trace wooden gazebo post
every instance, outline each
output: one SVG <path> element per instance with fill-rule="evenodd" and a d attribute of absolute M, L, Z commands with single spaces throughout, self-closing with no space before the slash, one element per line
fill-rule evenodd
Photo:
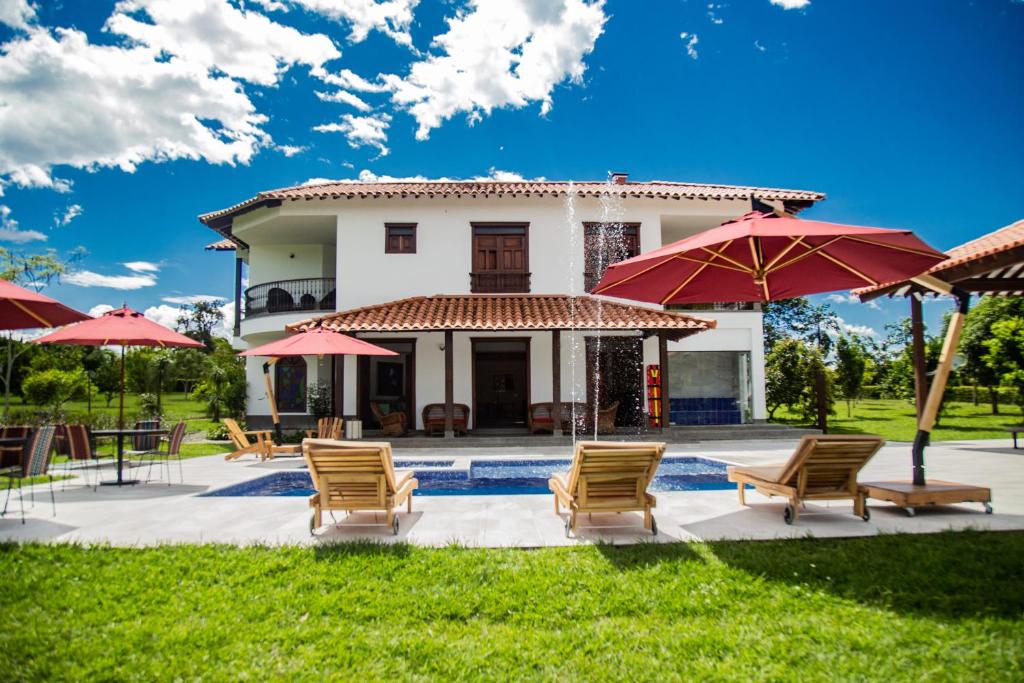
<path fill-rule="evenodd" d="M 561 329 L 552 329 L 552 436 L 557 437 L 562 436 L 561 424 Z"/>
<path fill-rule="evenodd" d="M 669 378 L 668 365 L 667 334 L 664 332 L 658 332 L 658 338 L 660 377 L 661 382 L 660 391 L 661 414 L 660 427 L 660 431 L 665 433 L 669 424 L 669 412 L 670 408 L 669 397 Z"/>
<path fill-rule="evenodd" d="M 449 439 L 454 439 L 453 405 L 453 331 L 450 329 L 444 331 L 445 363 L 445 425 L 444 438 Z"/>

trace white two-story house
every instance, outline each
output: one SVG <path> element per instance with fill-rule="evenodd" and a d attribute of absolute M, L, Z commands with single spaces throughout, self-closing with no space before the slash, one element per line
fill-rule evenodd
<path fill-rule="evenodd" d="M 470 410 L 469 429 L 526 429 L 531 405 L 544 402 L 619 405 L 614 421 L 623 432 L 651 426 L 651 417 L 668 415 L 670 424 L 728 424 L 763 420 L 766 415 L 761 313 L 757 305 L 709 303 L 680 310 L 589 295 L 607 264 L 690 236 L 756 209 L 797 213 L 825 196 L 809 191 L 667 182 L 632 182 L 622 173 L 605 182 L 339 182 L 267 191 L 232 207 L 199 217 L 224 239 L 208 247 L 235 252 L 235 346 L 242 349 L 285 336 L 287 327 L 316 322 L 396 351 L 397 357 L 284 358 L 273 369 L 277 406 L 286 427 L 308 424 L 304 391 L 314 381 L 330 385 L 336 414 L 362 419 L 367 430 L 375 428 L 374 409 L 405 412 L 409 428 L 423 428 L 423 409 L 430 404 L 463 404 Z M 261 359 L 248 359 L 248 421 L 254 425 L 269 423 L 271 410 L 263 391 Z M 652 367 L 661 386 L 652 391 Z"/>

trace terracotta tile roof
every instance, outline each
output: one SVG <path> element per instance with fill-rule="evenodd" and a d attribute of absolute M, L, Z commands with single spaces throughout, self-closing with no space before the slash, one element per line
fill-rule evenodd
<path fill-rule="evenodd" d="M 977 262 L 984 268 L 983 260 L 1024 246 L 1024 218 L 1002 228 L 950 249 L 945 252 L 949 258 L 930 268 L 926 273 L 942 278 L 943 273 L 958 267 Z M 857 289 L 852 292 L 858 295 L 868 295 L 878 291 L 892 289 L 904 283 L 902 282 L 891 282 L 875 286 Z"/>
<path fill-rule="evenodd" d="M 472 181 L 372 182 L 338 182 L 296 186 L 260 192 L 254 197 L 228 208 L 200 215 L 199 220 L 205 224 L 220 218 L 239 213 L 265 204 L 291 200 L 427 198 L 482 197 L 565 197 L 571 186 L 577 197 L 599 197 L 607 192 L 629 198 L 676 199 L 692 198 L 711 200 L 734 199 L 752 199 L 789 201 L 811 203 L 825 199 L 824 193 L 801 190 L 661 181 L 613 183 L 590 181 L 573 182 L 565 181 L 520 181 L 514 182 Z"/>
<path fill-rule="evenodd" d="M 205 250 L 218 251 L 232 251 L 236 250 L 236 245 L 230 240 L 225 239 L 206 245 Z"/>
<path fill-rule="evenodd" d="M 714 320 L 585 296 L 527 294 L 519 295 L 443 295 L 419 296 L 350 310 L 294 323 L 287 328 L 295 330 L 319 324 L 343 332 L 453 331 L 521 331 L 561 329 L 669 331 L 678 338 L 716 327 Z"/>

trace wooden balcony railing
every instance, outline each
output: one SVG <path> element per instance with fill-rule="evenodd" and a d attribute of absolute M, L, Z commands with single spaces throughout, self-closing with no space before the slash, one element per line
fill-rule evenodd
<path fill-rule="evenodd" d="M 270 282 L 259 284 L 245 290 L 245 318 L 296 311 L 336 311 L 336 278 L 303 278 Z"/>
<path fill-rule="evenodd" d="M 530 293 L 530 273 L 488 272 L 470 272 L 471 293 Z"/>

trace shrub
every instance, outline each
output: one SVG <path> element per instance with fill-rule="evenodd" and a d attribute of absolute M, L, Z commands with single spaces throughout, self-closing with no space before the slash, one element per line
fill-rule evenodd
<path fill-rule="evenodd" d="M 325 417 L 331 416 L 333 409 L 332 403 L 333 399 L 330 385 L 326 383 L 318 381 L 308 386 L 306 395 L 308 411 L 315 421 Z"/>
<path fill-rule="evenodd" d="M 66 402 L 77 396 L 84 394 L 86 387 L 86 378 L 81 370 L 67 371 L 53 368 L 46 370 L 34 372 L 24 379 L 22 386 L 22 390 L 25 400 L 30 403 L 51 408 L 53 413 L 59 413 Z"/>
<path fill-rule="evenodd" d="M 206 431 L 206 438 L 210 440 L 226 441 L 230 439 L 227 428 L 223 423 L 217 422 Z M 240 426 L 244 431 L 245 425 L 240 423 Z"/>
<path fill-rule="evenodd" d="M 144 418 L 149 418 L 154 417 L 159 418 L 160 414 L 158 398 L 154 393 L 145 392 L 140 394 L 138 398 L 139 412 L 140 416 Z"/>

